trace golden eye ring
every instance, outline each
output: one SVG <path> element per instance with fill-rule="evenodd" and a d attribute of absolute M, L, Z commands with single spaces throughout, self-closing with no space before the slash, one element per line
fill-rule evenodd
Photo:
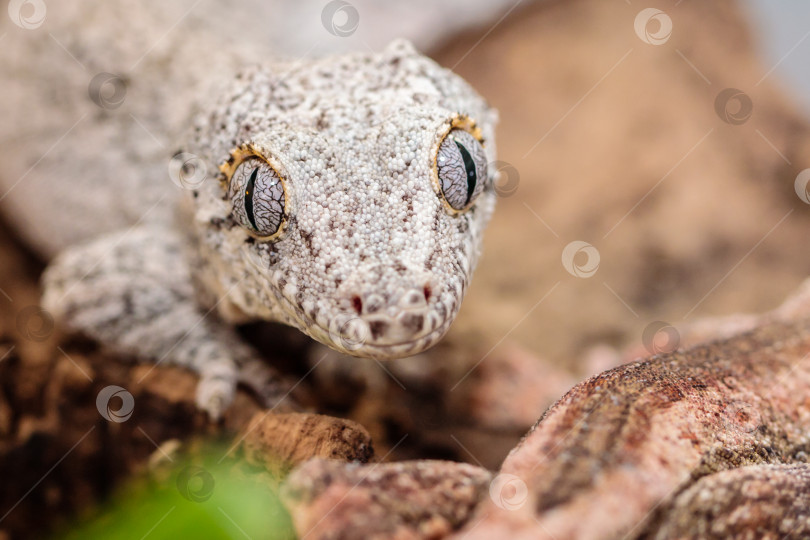
<path fill-rule="evenodd" d="M 253 237 L 261 241 L 274 241 L 279 239 L 286 229 L 291 211 L 289 188 L 285 177 L 280 171 L 280 165 L 267 158 L 266 154 L 249 142 L 233 150 L 228 160 L 220 166 L 222 186 L 232 204 L 232 216 Z"/>
<path fill-rule="evenodd" d="M 470 117 L 458 114 L 451 117 L 440 133 L 433 150 L 432 179 L 434 190 L 441 199 L 447 211 L 452 215 L 458 215 L 470 209 L 478 197 L 486 188 L 489 182 L 486 155 L 484 151 L 481 131 Z"/>

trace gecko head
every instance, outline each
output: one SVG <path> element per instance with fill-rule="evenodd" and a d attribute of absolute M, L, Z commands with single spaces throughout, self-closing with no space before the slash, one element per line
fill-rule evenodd
<path fill-rule="evenodd" d="M 396 42 L 381 53 L 333 57 L 293 69 L 282 79 L 262 69 L 243 74 L 235 92 L 204 118 L 207 125 L 220 127 L 200 139 L 199 149 L 221 169 L 220 183 L 207 182 L 195 190 L 195 225 L 202 248 L 208 252 L 222 294 L 246 316 L 279 320 L 292 325 L 332 348 L 357 356 L 385 359 L 414 355 L 433 345 L 444 335 L 457 314 L 481 249 L 482 235 L 494 206 L 495 192 L 488 162 L 494 160 L 494 112 L 462 79 L 415 52 L 408 43 Z M 245 96 L 250 96 L 242 106 L 233 105 Z"/>

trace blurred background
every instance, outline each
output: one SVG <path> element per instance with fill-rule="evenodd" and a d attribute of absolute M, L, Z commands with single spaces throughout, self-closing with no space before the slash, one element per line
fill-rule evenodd
<path fill-rule="evenodd" d="M 214 21 L 227 42 L 261 40 L 276 55 L 298 58 L 350 50 L 379 49 L 393 37 L 410 37 L 422 51 L 462 76 L 501 112 L 498 133 L 499 204 L 485 238 L 484 254 L 457 321 L 445 341 L 421 358 L 391 363 L 389 372 L 358 361 L 360 375 L 342 366 L 320 367 L 306 384 L 326 399 L 319 410 L 357 419 L 371 431 L 381 456 L 406 432 L 412 435 L 388 457 L 447 457 L 495 466 L 548 403 L 579 379 L 609 366 L 603 347 L 644 349 L 645 330 L 663 325 L 679 330 L 704 317 L 772 310 L 809 274 L 810 160 L 810 5 L 800 0 L 649 1 L 629 0 L 353 2 L 244 2 L 226 7 L 212 1 L 178 3 L 177 14 L 193 14 L 155 31 L 156 35 L 199 31 L 198 24 Z M 0 235 L 1 336 L 8 355 L 0 364 L 4 395 L 0 397 L 0 470 L 14 470 L 21 489 L 11 490 L 5 510 L 54 464 L 96 418 L 92 401 L 51 388 L 61 349 L 91 366 L 100 362 L 100 353 L 86 344 L 64 343 L 58 335 L 41 340 L 20 339 L 20 309 L 37 303 L 43 258 L 21 241 L 20 230 L 6 212 Z M 155 448 L 132 427 L 125 434 L 93 433 L 63 467 L 94 479 L 82 487 L 69 471 L 52 475 L 8 515 L 34 515 L 46 507 L 63 516 L 76 508 L 64 500 L 67 485 L 87 503 L 110 490 L 111 479 L 136 469 Z M 40 30 L 21 30 L 0 14 L 0 55 L 9 54 L 22 32 L 62 55 L 54 40 L 86 62 L 77 35 L 57 35 L 47 19 Z M 288 344 L 267 353 L 297 372 L 306 372 L 312 346 L 296 334 L 277 328 Z M 201 423 L 182 427 L 155 416 L 146 430 L 155 441 L 189 436 Z M 109 466 L 102 479 L 91 460 L 123 440 L 135 441 L 128 450 L 115 450 L 125 468 Z M 10 149 L 18 120 L 3 116 L 3 144 Z M 354 390 L 351 398 L 328 387 L 338 380 Z M 46 149 L 71 125 L 72 119 L 50 134 Z M 81 410 L 83 399 L 91 412 L 65 420 L 66 411 Z M 147 129 L 157 131 L 161 122 L 143 115 Z M 4 93 L 14 83 L 4 75 Z M 17 166 L 25 171 L 34 159 Z"/>
<path fill-rule="evenodd" d="M 810 48 L 807 44 L 807 22 L 810 18 L 810 5 L 800 0 L 784 0 L 770 3 L 766 0 L 745 0 L 744 7 L 754 30 L 757 50 L 768 63 L 772 63 L 779 77 L 785 84 L 786 90 L 803 106 L 805 111 L 810 111 L 810 72 L 804 68 Z"/>

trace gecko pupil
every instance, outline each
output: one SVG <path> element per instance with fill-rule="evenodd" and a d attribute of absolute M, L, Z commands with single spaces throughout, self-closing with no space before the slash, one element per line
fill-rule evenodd
<path fill-rule="evenodd" d="M 474 193 L 477 181 L 477 176 L 475 162 L 465 146 L 457 141 L 454 141 L 456 144 L 461 154 L 465 167 L 467 175 L 467 194 L 465 202 L 465 206 L 469 203 L 473 194 Z"/>
<path fill-rule="evenodd" d="M 253 194 L 255 183 L 259 169 L 257 166 L 252 173 L 245 189 L 244 200 L 245 212 L 250 223 L 254 230 L 258 230 L 254 215 L 253 206 Z"/>

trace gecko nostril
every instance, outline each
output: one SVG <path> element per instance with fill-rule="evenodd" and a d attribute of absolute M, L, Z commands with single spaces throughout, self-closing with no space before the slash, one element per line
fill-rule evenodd
<path fill-rule="evenodd" d="M 360 315 L 362 312 L 363 307 L 363 303 L 361 297 L 358 295 L 353 295 L 351 301 L 352 299 L 352 305 L 357 314 Z"/>
<path fill-rule="evenodd" d="M 423 288 L 423 293 L 426 301 L 429 301 L 431 297 L 432 293 L 432 289 L 430 285 L 431 284 L 425 284 Z"/>

